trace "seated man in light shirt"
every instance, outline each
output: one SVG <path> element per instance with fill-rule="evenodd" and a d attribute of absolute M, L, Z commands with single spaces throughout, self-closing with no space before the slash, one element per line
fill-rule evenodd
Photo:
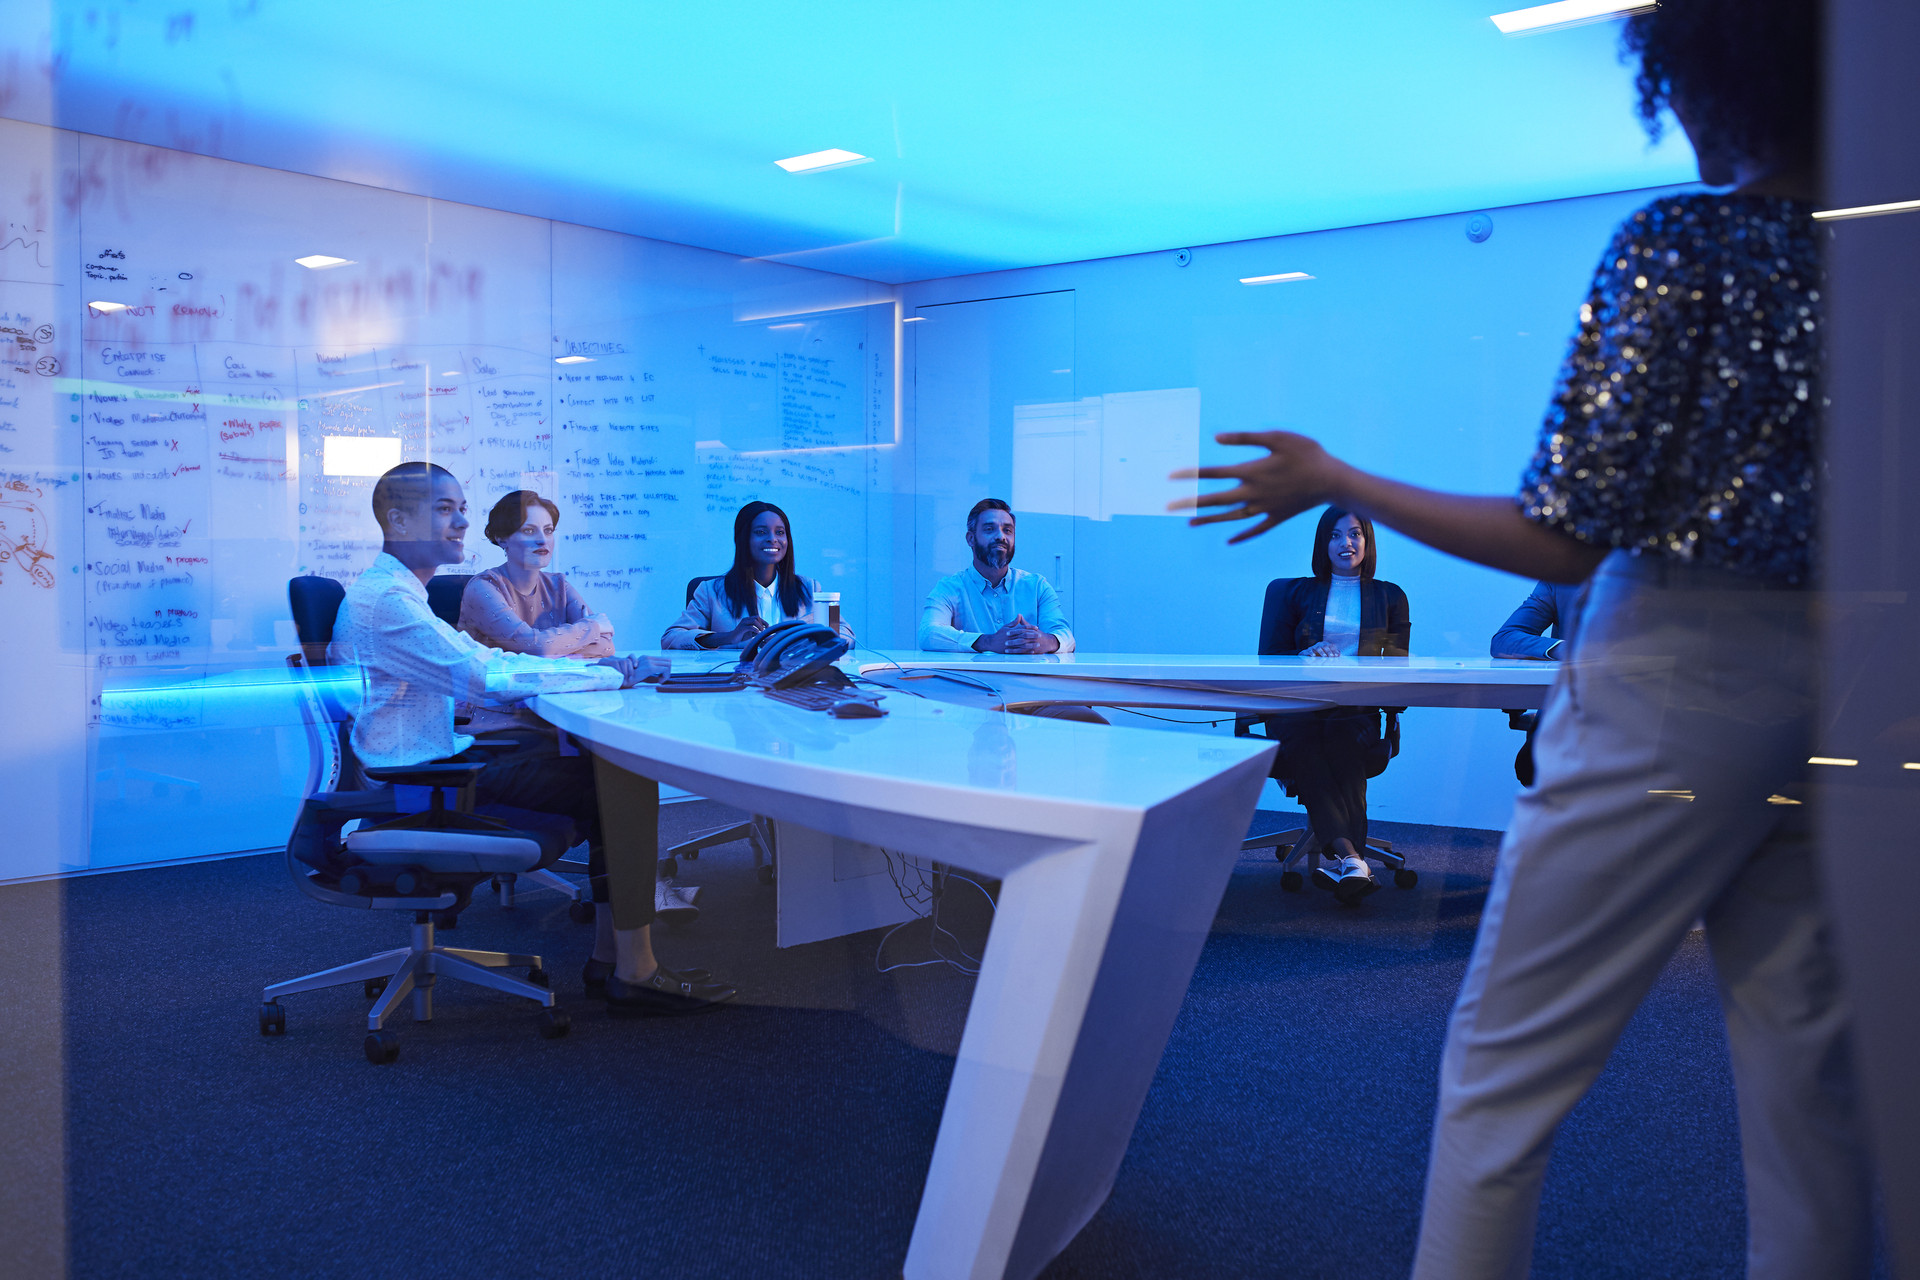
<path fill-rule="evenodd" d="M 918 647 L 925 650 L 1038 654 L 1073 651 L 1075 644 L 1052 586 L 1039 574 L 1011 567 L 1015 546 L 1015 519 L 1006 502 L 988 497 L 975 505 L 969 515 L 965 540 L 973 553 L 970 567 L 937 582 L 929 594 L 918 632 Z"/>
<path fill-rule="evenodd" d="M 464 494 L 456 478 L 438 465 L 411 461 L 387 471 L 375 485 L 372 508 L 383 533 L 383 551 L 349 589 L 335 626 L 336 640 L 363 672 L 363 700 L 350 732 L 355 756 L 366 766 L 407 766 L 456 756 L 475 741 L 454 729 L 455 700 L 514 700 L 545 692 L 619 688 L 634 682 L 640 661 L 609 656 L 597 662 L 506 653 L 461 634 L 432 613 L 425 586 L 440 565 L 462 561 L 467 520 Z M 596 899 L 608 905 L 595 915 L 607 919 L 583 980 L 604 987 L 610 1008 L 625 1012 L 674 1015 L 712 1008 L 737 994 L 702 971 L 676 972 L 658 964 L 651 949 L 658 814 L 658 784 L 593 757 L 559 755 L 556 748 L 533 748 L 491 761 L 475 780 L 475 802 L 570 816 L 592 850 Z"/>

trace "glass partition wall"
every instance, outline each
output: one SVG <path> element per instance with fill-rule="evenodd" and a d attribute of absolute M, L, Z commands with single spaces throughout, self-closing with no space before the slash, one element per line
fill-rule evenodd
<path fill-rule="evenodd" d="M 1355 464 L 1444 489 L 1474 493 L 1515 492 L 1598 257 L 1614 225 L 1660 192 L 1640 191 L 911 284 L 904 287 L 915 571 L 896 580 L 895 630 L 905 633 L 933 581 L 965 566 L 964 516 L 980 497 L 1008 499 L 1017 515 L 1016 564 L 1053 580 L 1083 653 L 1253 653 L 1268 582 L 1309 574 L 1314 520 L 1299 518 L 1242 547 L 1224 548 L 1225 532 L 1192 530 L 1166 503 L 1194 486 L 1166 482 L 1175 468 L 1237 460 L 1248 452 L 1215 445 L 1217 432 L 1282 428 L 1307 433 Z M 1482 829 L 1504 828 L 1517 786 L 1511 762 L 1520 740 L 1503 717 L 1480 711 L 1414 708 L 1405 715 L 1404 762 L 1369 783 L 1369 807 L 1383 819 Z M 1382 528 L 1377 573 L 1408 592 L 1415 656 L 1486 659 L 1492 636 L 1533 584 L 1456 560 Z M 1188 716 L 1184 725 L 1121 713 L 1127 723 L 1229 734 L 1232 721 Z M 1263 805 L 1290 807 L 1273 787 Z"/>
<path fill-rule="evenodd" d="M 287 579 L 308 574 L 350 583 L 380 547 L 369 503 L 374 477 L 401 459 L 437 461 L 462 481 L 473 521 L 460 573 L 502 561 L 482 534 L 487 509 L 505 492 L 528 488 L 559 504 L 555 565 L 613 625 L 622 648 L 656 648 L 692 577 L 724 571 L 731 559 L 733 512 L 753 498 L 779 502 L 794 518 L 804 572 L 841 592 L 844 617 L 862 635 L 884 619 L 865 584 L 891 577 L 891 512 L 872 503 L 893 490 L 895 313 L 887 291 L 867 282 L 555 222 L 0 120 L 0 175 L 10 231 L 0 298 L 10 347 L 0 402 L 8 559 L 0 563 L 11 703 L 33 729 L 9 778 L 34 837 L 8 843 L 0 880 L 272 847 L 284 841 L 308 774 L 308 745 L 284 677 L 295 642 Z"/>
<path fill-rule="evenodd" d="M 0 119 L 0 693 L 13 714 L 0 756 L 13 838 L 0 848 L 0 883 L 197 859 L 282 847 L 314 763 L 287 665 L 298 649 L 286 591 L 298 575 L 352 582 L 380 547 L 369 504 L 374 477 L 401 459 L 439 462 L 461 480 L 471 507 L 465 574 L 500 562 L 479 530 L 497 497 L 528 488 L 559 507 L 555 564 L 613 624 L 621 650 L 654 650 L 696 578 L 725 570 L 740 505 L 768 499 L 792 515 L 801 571 L 831 591 L 864 650 L 910 650 L 929 588 L 966 564 L 965 514 L 982 497 L 1006 499 L 1018 519 L 1017 563 L 1051 580 L 1083 654 L 1248 654 L 1268 582 L 1308 573 L 1313 522 L 1300 519 L 1241 549 L 1165 513 L 1169 469 L 1239 456 L 1211 442 L 1221 430 L 1299 429 L 1367 468 L 1456 492 L 1511 493 L 1529 452 L 1601 245 L 1624 215 L 1662 192 L 1640 191 L 897 285 Z M 1878 1124 L 1913 1127 L 1900 1085 L 1910 1055 L 1900 885 L 1920 751 L 1911 669 L 1910 479 L 1913 219 L 1909 214 L 1834 225 L 1834 423 L 1828 527 L 1822 821 Z M 1401 763 L 1371 783 L 1376 818 L 1496 833 L 1509 822 L 1518 736 L 1495 711 L 1416 708 L 1406 715 Z M 859 1012 L 910 1049 L 953 1055 L 994 900 L 984 888 L 957 907 L 955 952 L 926 940 L 883 989 L 870 985 L 885 939 L 805 990 L 768 980 L 756 1003 Z M 1442 556 L 1383 529 L 1378 573 L 1408 591 L 1416 656 L 1476 660 L 1530 584 Z M 1866 148 L 1883 116 L 1854 104 L 1837 203 L 1911 198 L 1910 149 Z M 888 909 L 923 919 L 948 875 L 864 846 L 822 854 L 835 873 L 887 880 Z M 1013 786 L 1017 744 L 998 729 L 968 744 L 972 782 Z M 1230 734 L 1229 718 L 1114 714 L 1115 721 L 1174 733 Z M 1893 1141 L 1882 1145 L 1890 1203 L 1906 1203 L 1920 1175 Z M 904 1092 L 918 1126 L 946 1084 L 944 1063 Z M 1901 1260 L 1920 1248 L 1892 1214 Z M 1269 784 L 1262 808 L 1291 808 Z"/>

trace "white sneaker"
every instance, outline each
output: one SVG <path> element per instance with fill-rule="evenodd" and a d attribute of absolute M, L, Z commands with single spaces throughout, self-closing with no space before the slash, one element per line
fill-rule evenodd
<path fill-rule="evenodd" d="M 1339 866 L 1333 892 L 1343 904 L 1353 904 L 1380 888 L 1364 858 L 1356 855 L 1343 859 Z"/>
<path fill-rule="evenodd" d="M 699 909 L 676 892 L 671 878 L 656 879 L 655 894 L 655 920 L 665 923 L 686 923 L 698 918 Z"/>
<path fill-rule="evenodd" d="M 670 885 L 671 892 L 692 907 L 697 903 L 697 898 L 701 890 L 699 886 L 682 886 L 675 883 Z"/>

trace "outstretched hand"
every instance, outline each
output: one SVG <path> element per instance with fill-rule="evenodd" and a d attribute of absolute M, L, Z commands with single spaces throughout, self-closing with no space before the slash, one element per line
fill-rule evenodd
<path fill-rule="evenodd" d="M 1229 545 L 1257 537 L 1298 514 L 1328 501 L 1341 464 L 1310 438 L 1288 431 L 1222 433 L 1215 437 L 1219 444 L 1265 447 L 1269 456 L 1233 465 L 1185 469 L 1172 473 L 1170 479 L 1237 480 L 1239 486 L 1170 502 L 1168 509 L 1227 508 L 1193 516 L 1188 523 L 1193 526 L 1262 517 L 1260 523 L 1229 538 Z"/>

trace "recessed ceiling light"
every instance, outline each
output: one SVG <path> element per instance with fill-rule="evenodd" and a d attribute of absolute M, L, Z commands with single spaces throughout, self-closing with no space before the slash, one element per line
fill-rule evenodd
<path fill-rule="evenodd" d="M 1859 761 L 1853 758 L 1814 756 L 1809 758 L 1808 763 L 1833 766 L 1853 767 L 1858 765 Z"/>
<path fill-rule="evenodd" d="M 925 321 L 926 317 L 919 316 L 903 317 L 902 323 L 911 323 Z"/>
<path fill-rule="evenodd" d="M 555 363 L 566 365 L 589 362 L 593 362 L 593 358 L 576 355 L 556 358 Z"/>
<path fill-rule="evenodd" d="M 1241 278 L 1239 282 L 1245 285 L 1260 285 L 1307 280 L 1311 280 L 1317 278 L 1307 273 L 1299 271 L 1253 277 Z"/>
<path fill-rule="evenodd" d="M 96 301 L 87 303 L 90 309 L 104 313 L 111 313 L 128 309 L 128 304 L 106 301 Z"/>
<path fill-rule="evenodd" d="M 1898 202 L 1813 212 L 1812 217 L 1817 220 L 1839 220 L 1899 213 L 1920 211 L 1920 199 Z"/>
<path fill-rule="evenodd" d="M 871 162 L 873 158 L 836 147 L 825 150 L 774 161 L 776 165 L 790 173 L 805 173 L 818 172 Z"/>
<path fill-rule="evenodd" d="M 353 260 L 319 254 L 316 254 L 294 259 L 296 263 L 310 269 L 325 269 L 345 265 L 353 265 Z"/>
<path fill-rule="evenodd" d="M 1557 0 L 1557 2 L 1492 15 L 1490 19 L 1504 35 L 1531 34 L 1602 21 L 1648 11 L 1658 7 L 1656 0 Z"/>
<path fill-rule="evenodd" d="M 438 376 L 445 377 L 454 377 L 461 376 L 459 371 L 444 371 Z"/>
<path fill-rule="evenodd" d="M 797 322 L 766 326 L 770 330 L 782 330 L 801 329 L 805 327 L 804 323 Z"/>

